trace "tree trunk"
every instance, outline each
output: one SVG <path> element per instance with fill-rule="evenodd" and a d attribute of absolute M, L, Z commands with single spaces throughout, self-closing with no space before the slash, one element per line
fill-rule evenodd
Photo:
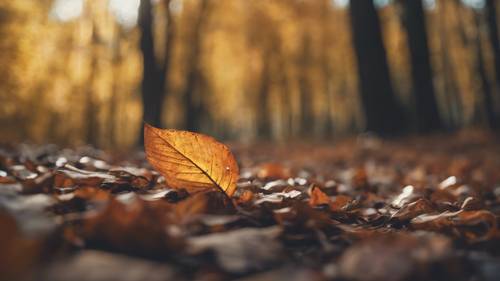
<path fill-rule="evenodd" d="M 497 9 L 497 0 L 486 0 L 486 9 L 488 26 L 489 36 L 490 41 L 494 56 L 495 74 L 497 89 L 497 94 L 500 89 L 500 43 L 498 30 Z M 495 123 L 497 128 L 500 128 L 499 123 L 500 125 L 500 115 L 495 118 Z M 493 109 L 496 107 L 492 104 Z"/>
<path fill-rule="evenodd" d="M 456 82 L 455 74 L 449 54 L 448 38 L 447 34 L 445 16 L 449 11 L 446 10 L 448 1 L 440 1 L 438 6 L 439 12 L 437 16 L 438 21 L 440 50 L 440 55 L 442 68 L 441 72 L 443 77 L 444 90 L 444 94 L 448 108 L 449 127 L 455 129 L 458 125 L 462 123 L 461 119 L 462 115 L 462 107 L 460 99 L 460 92 Z"/>
<path fill-rule="evenodd" d="M 382 39 L 382 34 L 379 19 L 373 1 L 361 0 L 350 0 L 350 6 L 351 26 L 353 35 L 354 45 L 357 61 L 360 84 L 360 88 L 362 103 L 364 108 L 366 123 L 366 129 L 382 135 L 390 135 L 399 133 L 404 129 L 405 123 L 403 113 L 394 95 L 390 79 L 389 70 L 385 50 Z"/>
<path fill-rule="evenodd" d="M 481 81 L 483 97 L 482 96 L 483 106 L 479 108 L 484 110 L 486 116 L 486 120 L 489 127 L 493 129 L 497 127 L 496 119 L 495 114 L 495 110 L 493 105 L 492 88 L 488 79 L 487 74 L 486 68 L 484 64 L 483 49 L 481 38 L 481 33 L 482 27 L 481 20 L 481 16 L 478 11 L 474 11 L 474 18 L 476 26 L 476 35 L 475 39 L 476 43 L 476 69 Z M 477 110 L 480 112 L 481 110 Z"/>
<path fill-rule="evenodd" d="M 169 86 L 168 79 L 170 71 L 170 65 L 173 55 L 174 42 L 175 34 L 175 27 L 174 23 L 173 16 L 170 9 L 170 4 L 171 0 L 167 0 L 165 6 L 166 4 L 166 14 L 167 24 L 165 42 L 164 59 L 162 67 L 162 71 L 163 75 L 161 76 L 163 80 L 163 88 L 166 95 L 169 90 Z"/>
<path fill-rule="evenodd" d="M 185 128 L 191 131 L 195 131 L 199 130 L 201 121 L 204 114 L 203 103 L 200 91 L 200 85 L 202 78 L 201 76 L 200 65 L 202 37 L 202 29 L 208 17 L 209 11 L 209 0 L 202 0 L 200 4 L 200 9 L 196 20 L 193 26 L 191 41 L 189 44 L 191 47 L 188 53 L 187 62 L 186 84 L 184 90 L 183 96 L 184 100 Z"/>
<path fill-rule="evenodd" d="M 440 117 L 435 95 L 433 83 L 433 78 L 429 54 L 430 54 L 428 46 L 427 35 L 423 5 L 421 0 L 402 0 L 403 10 L 403 17 L 404 25 L 407 31 L 407 40 L 410 52 L 413 95 L 415 100 L 417 130 L 422 133 L 426 133 L 442 129 L 442 122 Z"/>
<path fill-rule="evenodd" d="M 157 127 L 161 127 L 161 120 L 164 96 L 165 94 L 165 74 L 163 69 L 158 65 L 156 60 L 154 46 L 153 25 L 154 21 L 151 0 L 141 0 L 139 8 L 139 25 L 141 32 L 140 43 L 143 59 L 143 77 L 141 86 L 143 107 L 143 121 Z M 139 144 L 143 145 L 143 131 L 141 125 L 139 141 Z"/>
<path fill-rule="evenodd" d="M 91 26 L 92 32 L 92 40 L 90 48 L 92 49 L 90 67 L 90 71 L 87 84 L 86 97 L 86 109 L 85 116 L 87 124 L 86 129 L 86 142 L 92 146 L 97 147 L 98 143 L 99 125 L 97 117 L 98 111 L 96 103 L 94 97 L 95 84 L 96 76 L 98 69 L 98 56 L 97 45 L 98 40 L 96 32 L 96 27 L 93 21 Z"/>

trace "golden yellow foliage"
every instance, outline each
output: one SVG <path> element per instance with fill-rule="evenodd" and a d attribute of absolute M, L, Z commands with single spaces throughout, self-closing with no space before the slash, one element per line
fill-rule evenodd
<path fill-rule="evenodd" d="M 239 177 L 239 171 L 238 166 L 234 157 L 227 146 L 217 141 L 211 137 L 186 131 L 172 130 L 162 130 L 145 124 L 144 129 L 144 139 L 146 156 L 151 165 L 163 175 L 169 187 L 176 188 L 184 188 L 190 192 L 197 192 L 209 189 L 217 188 L 225 192 L 228 196 L 232 196 L 236 189 L 236 183 Z"/>
<path fill-rule="evenodd" d="M 235 137 L 242 141 L 251 141 L 263 135 L 271 139 L 286 140 L 305 136 L 313 138 L 356 132 L 363 127 L 362 108 L 358 94 L 358 73 L 352 43 L 349 10 L 333 5 L 331 0 L 300 1 L 232 0 L 210 1 L 210 8 L 196 38 L 194 28 L 200 13 L 200 1 L 190 0 L 155 1 L 153 26 L 158 64 L 165 55 L 166 27 L 172 24 L 175 36 L 166 82 L 163 124 L 172 128 L 182 128 L 189 110 L 185 104 L 194 104 L 202 121 L 199 130 L 220 137 Z M 82 15 L 68 22 L 60 22 L 50 17 L 51 0 L 0 1 L 0 60 L 2 64 L 0 71 L 0 142 L 36 141 L 75 145 L 86 143 L 105 148 L 127 148 L 133 146 L 141 129 L 141 92 L 142 62 L 138 28 L 123 28 L 104 0 L 85 0 Z M 477 73 L 476 36 L 481 37 L 484 65 L 493 90 L 498 91 L 494 78 L 493 52 L 487 43 L 487 30 L 474 23 L 475 11 L 455 1 L 438 0 L 434 8 L 425 10 L 435 90 L 442 116 L 447 125 L 472 124 L 481 114 L 481 76 Z M 411 74 L 405 30 L 397 3 L 378 9 L 394 91 L 409 112 L 413 106 L 411 91 Z M 185 103 L 185 88 L 192 87 L 193 101 Z M 165 11 L 168 4 L 172 5 L 172 22 L 167 22 Z M 310 132 L 301 132 L 306 123 Z M 193 49 L 198 53 L 192 62 Z M 197 77 L 191 84 L 188 77 Z"/>

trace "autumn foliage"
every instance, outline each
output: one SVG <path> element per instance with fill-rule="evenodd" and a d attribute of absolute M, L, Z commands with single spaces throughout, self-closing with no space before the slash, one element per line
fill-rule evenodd
<path fill-rule="evenodd" d="M 203 191 L 211 189 L 218 189 L 231 197 L 235 191 L 239 175 L 239 170 L 235 159 L 228 147 L 212 138 L 204 135 L 186 131 L 168 130 L 162 130 L 146 124 L 144 128 L 145 146 L 146 156 L 152 166 L 164 176 L 168 185 L 173 188 L 185 188 L 190 192 Z"/>
<path fill-rule="evenodd" d="M 141 153 L 112 155 L 93 149 L 61 150 L 53 146 L 32 147 L 26 146 L 0 152 L 0 248 L 0 273 L 3 280 L 102 280 L 110 276 L 127 280 L 207 280 L 228 280 L 240 278 L 249 280 L 308 280 L 451 280 L 496 280 L 499 264 L 499 215 L 500 151 L 496 139 L 487 135 L 469 134 L 443 138 L 404 139 L 394 142 L 365 137 L 329 145 L 246 146 L 240 145 L 232 147 L 241 168 L 235 191 L 225 194 L 215 166 L 207 171 L 207 149 L 215 154 L 220 147 L 224 153 L 228 149 L 211 138 L 196 134 L 146 127 L 146 155 L 154 170 Z M 234 158 L 219 158 L 219 165 L 234 167 Z M 188 179 L 181 173 L 187 168 L 197 172 L 197 177 Z M 198 181 L 209 177 L 215 181 L 200 188 Z M 163 165 L 174 159 L 185 165 Z M 206 167 L 199 171 L 195 167 Z"/>

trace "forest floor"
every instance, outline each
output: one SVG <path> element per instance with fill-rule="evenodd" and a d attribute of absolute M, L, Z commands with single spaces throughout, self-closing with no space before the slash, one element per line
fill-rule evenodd
<path fill-rule="evenodd" d="M 328 144 L 288 144 L 232 145 L 233 150 L 240 166 L 240 178 L 237 191 L 231 200 L 219 191 L 189 194 L 184 190 L 169 189 L 162 178 L 147 164 L 143 153 L 112 154 L 90 148 L 61 149 L 53 145 L 6 147 L 0 150 L 0 280 L 89 280 L 117 280 L 128 281 L 151 280 L 364 280 L 500 280 L 500 143 L 497 137 L 478 131 L 460 134 L 387 140 L 367 136 Z"/>

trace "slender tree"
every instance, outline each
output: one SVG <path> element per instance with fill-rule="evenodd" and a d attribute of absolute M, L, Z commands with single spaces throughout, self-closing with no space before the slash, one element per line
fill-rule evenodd
<path fill-rule="evenodd" d="M 494 56 L 495 74 L 497 89 L 497 94 L 500 89 L 500 43 L 498 26 L 497 11 L 497 0 L 486 0 L 486 13 L 488 25 L 488 30 L 491 47 L 493 51 Z M 499 128 L 500 120 L 500 115 L 495 117 L 495 124 L 497 128 Z M 491 105 L 493 108 L 495 107 Z"/>
<path fill-rule="evenodd" d="M 97 30 L 95 19 L 91 18 L 88 22 L 92 38 L 89 46 L 91 50 L 90 55 L 90 69 L 87 84 L 85 102 L 85 113 L 86 127 L 85 134 L 86 142 L 94 146 L 98 146 L 99 124 L 97 116 L 99 111 L 95 100 L 95 89 L 96 77 L 98 72 L 99 56 L 98 52 L 100 39 Z M 86 3 L 84 13 L 85 15 L 91 17 L 92 9 L 96 8 L 91 6 L 91 3 Z"/>
<path fill-rule="evenodd" d="M 482 17 L 479 11 L 474 11 L 474 19 L 476 26 L 475 42 L 476 60 L 476 69 L 480 79 L 481 83 L 482 90 L 483 96 L 482 98 L 483 106 L 479 108 L 483 109 L 486 116 L 486 120 L 489 127 L 493 129 L 497 127 L 497 123 L 493 101 L 492 90 L 488 77 L 486 68 L 484 62 L 483 50 L 483 46 L 481 38 L 481 31 L 483 28 Z M 477 110 L 480 112 L 481 110 Z"/>
<path fill-rule="evenodd" d="M 272 82 L 273 64 L 275 60 L 273 60 L 277 52 L 276 48 L 279 44 L 279 37 L 275 30 L 275 26 L 264 9 L 251 6 L 250 14 L 245 25 L 246 29 L 246 38 L 248 46 L 258 46 L 260 53 L 260 60 L 262 64 L 259 74 L 249 85 L 251 92 L 256 98 L 254 108 L 255 114 L 256 132 L 258 137 L 264 139 L 269 139 L 271 136 L 271 121 L 269 108 L 270 104 L 270 90 Z"/>
<path fill-rule="evenodd" d="M 492 49 L 494 53 L 494 58 L 496 73 L 496 77 L 497 83 L 500 83 L 500 43 L 498 26 L 497 13 L 497 0 L 486 0 L 486 8 L 489 36 Z"/>
<path fill-rule="evenodd" d="M 320 66 L 323 82 L 323 98 L 327 104 L 327 109 L 324 111 L 322 120 L 321 133 L 323 137 L 328 137 L 332 136 L 334 128 L 331 112 L 332 104 L 334 103 L 334 99 L 332 85 L 333 73 L 330 61 L 331 61 L 329 49 L 331 29 L 330 26 L 331 20 L 330 1 L 323 1 L 319 6 L 320 22 L 322 26 L 321 33 L 321 44 L 320 57 L 321 59 Z"/>
<path fill-rule="evenodd" d="M 167 25 L 165 37 L 165 46 L 163 62 L 159 64 L 155 54 L 153 28 L 154 22 L 153 9 L 151 0 L 141 0 L 139 8 L 139 25 L 141 32 L 140 43 L 143 59 L 143 77 L 141 87 L 142 93 L 143 121 L 148 123 L 154 126 L 161 127 L 161 120 L 163 109 L 163 103 L 165 98 L 167 86 L 167 80 L 172 52 L 175 28 L 173 24 L 173 20 L 169 5 L 170 1 L 166 1 L 166 11 Z M 139 144 L 143 145 L 143 132 L 141 127 L 139 137 Z"/>
<path fill-rule="evenodd" d="M 403 22 L 407 32 L 407 38 L 410 54 L 411 63 L 412 89 L 415 102 L 416 112 L 416 120 L 417 130 L 422 133 L 425 133 L 442 129 L 442 123 L 437 104 L 434 90 L 431 65 L 430 61 L 425 18 L 422 1 L 420 0 L 400 0 L 403 10 Z"/>
<path fill-rule="evenodd" d="M 141 0 L 139 10 L 139 25 L 141 32 L 140 43 L 143 59 L 143 78 L 141 87 L 143 102 L 143 117 L 144 121 L 152 125 L 157 126 L 161 126 L 161 115 L 163 96 L 162 74 L 161 69 L 157 63 L 155 55 L 154 43 L 153 26 L 154 21 L 151 0 Z"/>
<path fill-rule="evenodd" d="M 202 73 L 200 69 L 201 52 L 202 44 L 202 32 L 209 15 L 210 5 L 209 0 L 202 0 L 199 4 L 199 8 L 197 16 L 192 26 L 193 26 L 188 49 L 187 60 L 186 80 L 183 94 L 184 104 L 184 113 L 185 129 L 192 131 L 196 131 L 200 129 L 200 125 L 203 115 L 205 114 L 203 104 L 200 87 L 203 83 Z"/>
<path fill-rule="evenodd" d="M 382 40 L 382 33 L 378 16 L 373 1 L 361 0 L 351 0 L 349 5 L 355 53 L 356 53 L 362 103 L 364 108 L 366 123 L 366 129 L 383 135 L 387 135 L 400 133 L 404 129 L 405 123 L 404 115 L 395 97 L 391 83 L 385 49 Z"/>
<path fill-rule="evenodd" d="M 95 45 L 97 41 L 97 36 L 95 32 L 95 26 L 92 27 L 93 36 L 92 42 L 93 46 L 91 47 L 93 50 L 91 54 L 90 63 L 90 73 L 88 79 L 86 94 L 86 108 L 85 112 L 86 124 L 86 142 L 94 146 L 98 146 L 99 124 L 97 117 L 98 111 L 94 96 L 95 95 L 94 90 L 95 89 L 94 85 L 96 79 L 98 60 L 98 56 L 96 51 L 97 47 Z"/>
<path fill-rule="evenodd" d="M 439 44 L 441 64 L 441 74 L 443 78 L 443 88 L 446 101 L 448 108 L 447 112 L 448 116 L 449 127 L 453 129 L 462 123 L 462 106 L 460 98 L 460 90 L 457 84 L 455 70 L 452 64 L 452 58 L 450 57 L 449 50 L 452 46 L 448 45 L 449 41 L 446 16 L 450 11 L 448 5 L 451 3 L 455 5 L 452 1 L 440 1 L 438 7 L 437 23 L 436 24 L 439 31 Z"/>

